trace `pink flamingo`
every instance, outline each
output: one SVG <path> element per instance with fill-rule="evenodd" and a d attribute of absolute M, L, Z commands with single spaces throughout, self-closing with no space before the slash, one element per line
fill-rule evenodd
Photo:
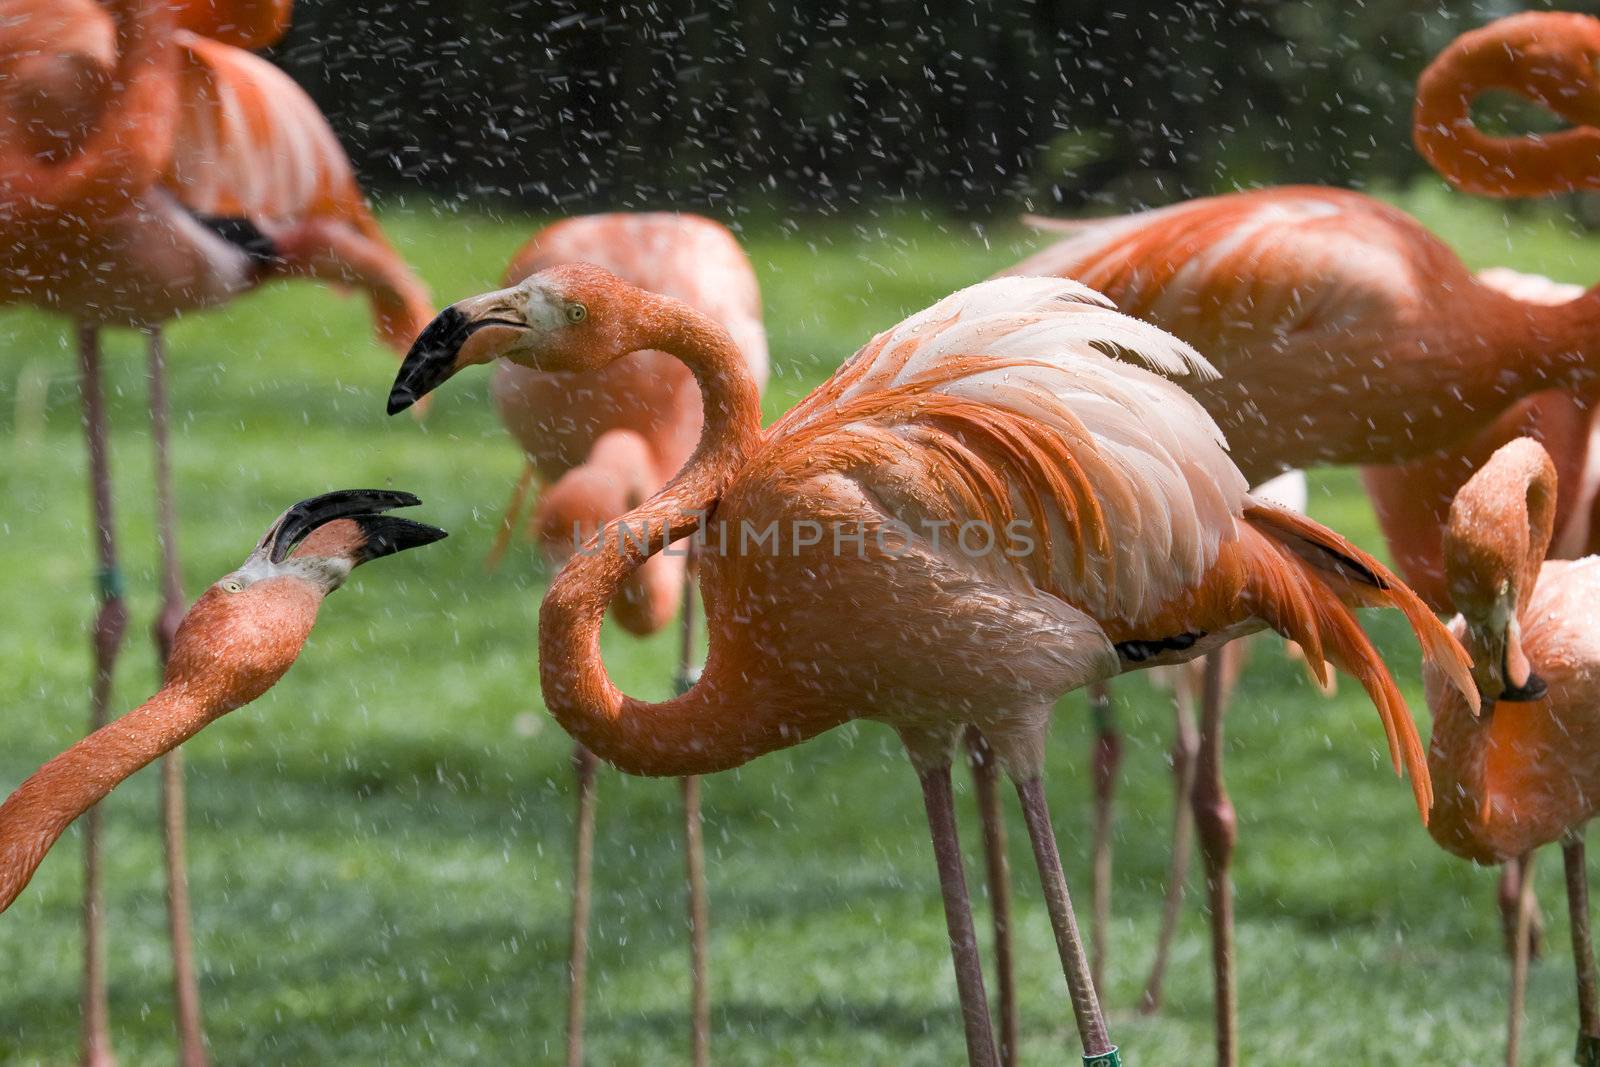
<path fill-rule="evenodd" d="M 1506 1062 L 1513 1067 L 1518 1057 L 1531 922 L 1531 866 L 1535 848 L 1562 841 L 1577 980 L 1579 1016 L 1578 1064 L 1600 1064 L 1600 1008 L 1588 912 L 1583 832 L 1600 802 L 1600 769 L 1594 757 L 1600 729 L 1600 643 L 1596 642 L 1595 605 L 1600 603 L 1600 558 L 1546 561 L 1556 528 L 1557 472 L 1548 453 L 1529 437 L 1503 444 L 1454 496 L 1443 538 L 1445 581 L 1459 612 L 1451 627 L 1472 655 L 1483 712 L 1472 714 L 1448 685 L 1430 672 L 1427 697 L 1435 720 L 1428 763 L 1439 785 L 1428 830 L 1443 848 L 1478 863 L 1502 863 L 1520 857 L 1522 888 L 1518 893 Z"/>
<path fill-rule="evenodd" d="M 100 728 L 42 766 L 0 804 L 0 913 L 11 907 L 61 833 L 129 776 L 171 751 L 222 716 L 262 697 L 292 667 L 313 627 L 324 599 L 341 586 L 356 567 L 387 555 L 436 542 L 446 536 L 444 530 L 382 513 L 421 503 L 413 494 L 386 490 L 344 490 L 301 501 L 277 518 L 242 565 L 212 584 L 181 618 L 158 692 L 138 708 Z"/>
<path fill-rule="evenodd" d="M 1362 467 L 1362 476 L 1398 571 L 1436 611 L 1451 613 L 1454 609 L 1446 584 L 1443 543 L 1452 501 L 1470 476 L 1502 446 L 1524 435 L 1542 443 L 1555 463 L 1561 484 L 1567 487 L 1558 500 L 1550 557 L 1569 560 L 1600 550 L 1600 530 L 1595 523 L 1595 506 L 1600 494 L 1600 447 L 1595 447 L 1600 424 L 1589 400 L 1555 389 L 1533 395 L 1517 403 L 1464 446 L 1400 464 Z M 1530 947 L 1536 952 L 1543 933 L 1532 885 L 1522 875 L 1519 856 L 1511 856 L 1505 864 L 1497 895 L 1509 954 L 1516 952 L 1518 914 L 1525 910 L 1530 917 Z M 1503 268 L 1490 268 L 1478 273 L 1479 280 L 1521 301 L 1549 305 L 1566 304 L 1583 296 L 1581 287 Z"/>
<path fill-rule="evenodd" d="M 665 352 L 638 351 L 602 369 L 582 374 L 540 372 L 503 360 L 495 368 L 491 391 L 497 412 L 527 458 L 489 560 L 492 566 L 504 552 L 532 483 L 542 483 L 533 524 L 548 555 L 557 560 L 660 489 L 689 457 L 702 430 L 700 394 L 689 369 Z M 505 283 L 512 286 L 535 272 L 564 263 L 585 262 L 601 266 L 640 288 L 679 299 L 719 322 L 732 335 L 759 390 L 767 381 L 768 357 L 758 284 L 750 263 L 734 236 L 722 225 L 698 216 L 674 213 L 615 213 L 567 219 L 541 230 L 516 253 L 506 271 Z M 569 968 L 567 1064 L 582 1064 L 595 805 L 596 758 L 579 742 L 573 750 L 578 795 Z M 612 605 L 612 614 L 627 632 L 641 637 L 660 631 L 683 606 L 678 688 L 691 685 L 692 622 L 686 545 L 652 557 L 627 580 Z M 696 1067 L 709 1063 L 710 1007 L 707 967 L 708 899 L 705 884 L 698 778 L 682 778 L 690 922 L 692 1050 Z"/>
<path fill-rule="evenodd" d="M 402 351 L 432 312 L 425 290 L 381 235 L 336 138 L 307 96 L 282 72 L 236 45 L 259 47 L 278 39 L 288 22 L 287 0 L 123 0 L 5 0 L 0 10 L 0 303 L 30 303 L 72 317 L 77 330 L 98 564 L 99 607 L 94 624 L 91 730 L 105 723 L 112 675 L 127 622 L 116 549 L 98 336 L 102 326 L 129 326 L 146 331 L 163 598 L 155 629 L 158 654 L 165 661 L 184 607 L 168 447 L 168 402 L 162 324 L 175 315 L 222 303 L 274 277 L 303 276 L 358 286 L 370 293 L 379 338 Z M 162 821 L 165 842 L 177 1029 L 184 1067 L 206 1064 L 183 859 L 184 806 L 179 752 L 163 760 Z M 84 1059 L 91 1067 L 112 1065 L 105 985 L 97 813 L 91 812 L 86 833 Z"/>
<path fill-rule="evenodd" d="M 1249 497 L 1212 418 L 1181 388 L 1145 367 L 1194 381 L 1215 373 L 1196 351 L 1162 331 L 1112 311 L 1100 295 L 1064 279 L 1006 278 L 964 289 L 880 335 L 765 433 L 755 386 L 728 331 L 684 303 L 628 286 L 599 268 L 568 264 L 446 308 L 415 342 L 390 393 L 389 412 L 401 411 L 463 368 L 502 357 L 542 371 L 594 371 L 640 348 L 669 352 L 692 370 L 703 394 L 705 432 L 685 468 L 656 495 L 606 527 L 590 552 L 578 553 L 553 581 L 540 613 L 540 674 L 546 704 L 562 726 L 603 759 L 635 775 L 682 775 L 727 769 L 859 717 L 885 722 L 901 736 L 921 781 L 940 878 L 970 1062 L 991 1065 L 997 1057 L 959 853 L 950 789 L 951 756 L 964 727 L 978 725 L 1021 799 L 1087 1063 L 1118 1063 L 1090 977 L 1052 831 L 1042 781 L 1045 730 L 1059 695 L 1128 670 L 1191 659 L 1252 631 L 1273 627 L 1299 641 L 1319 675 L 1334 662 L 1358 677 L 1382 714 L 1396 766 L 1409 769 L 1420 809 L 1430 801 L 1422 750 L 1399 692 L 1346 605 L 1390 605 L 1403 611 L 1432 660 L 1475 700 L 1465 656 L 1425 605 L 1377 562 L 1317 523 Z M 625 581 L 652 553 L 700 528 L 714 508 L 714 530 L 699 572 L 711 639 L 705 671 L 690 691 L 660 704 L 620 694 L 607 676 L 598 648 L 602 615 Z M 969 525 L 991 532 L 988 552 L 945 534 Z M 999 530 L 1027 532 L 1027 550 L 994 551 Z M 777 547 L 744 536 L 776 529 Z M 657 531 L 648 547 L 626 532 Z"/>
<path fill-rule="evenodd" d="M 1357 192 L 1301 185 L 1210 197 L 1115 219 L 1039 221 L 1069 236 L 1012 268 L 1009 274 L 1068 276 L 1103 292 L 1122 310 L 1170 331 L 1208 354 L 1221 374 L 1191 390 L 1220 426 L 1243 473 L 1254 483 L 1288 469 L 1330 464 L 1385 464 L 1423 457 L 1464 443 L 1525 397 L 1552 390 L 1587 396 L 1600 369 L 1600 287 L 1559 306 L 1521 301 L 1477 279 L 1445 244 L 1402 211 Z M 1463 188 L 1498 195 L 1526 195 L 1596 187 L 1596 102 L 1600 100 L 1600 21 L 1576 14 L 1532 13 L 1508 17 L 1460 37 L 1438 56 L 1419 80 L 1412 133 L 1418 148 L 1442 174 Z M 1231 865 L 1238 827 L 1218 762 L 1203 758 L 1193 797 L 1212 917 L 1219 1065 L 1237 1062 L 1237 998 L 1233 980 Z M 1472 101 L 1493 88 L 1517 92 L 1571 121 L 1575 128 L 1537 137 L 1491 138 L 1471 124 Z M 1220 753 L 1224 711 L 1220 678 L 1206 685 L 1199 747 Z"/>

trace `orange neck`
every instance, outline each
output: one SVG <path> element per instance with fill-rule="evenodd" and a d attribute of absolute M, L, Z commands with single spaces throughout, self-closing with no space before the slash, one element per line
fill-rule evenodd
<path fill-rule="evenodd" d="M 1466 191 L 1495 197 L 1528 197 L 1600 187 L 1600 110 L 1592 87 L 1595 55 L 1600 55 L 1600 22 L 1587 16 L 1559 13 L 1535 13 L 1503 19 L 1458 38 L 1428 66 L 1419 79 L 1412 136 L 1419 152 L 1451 183 Z M 1510 91 L 1535 102 L 1574 124 L 1574 128 L 1537 136 L 1493 137 L 1482 133 L 1472 121 L 1471 106 L 1479 95 L 1494 89 Z"/>
<path fill-rule="evenodd" d="M 0 221 L 12 226 L 52 221 L 85 225 L 128 208 L 131 200 L 157 179 L 168 163 L 177 120 L 177 51 L 173 44 L 173 12 L 165 0 L 114 0 L 108 5 L 117 18 L 119 62 L 111 83 L 119 87 L 116 102 L 102 114 L 96 131 L 72 158 L 55 166 L 40 160 L 19 145 L 0 145 Z"/>
<path fill-rule="evenodd" d="M 234 705 L 212 700 L 181 684 L 168 684 L 143 705 L 91 734 L 42 766 L 0 805 L 0 913 L 9 907 L 28 882 L 49 849 L 70 824 L 126 778 L 190 738 Z"/>
<path fill-rule="evenodd" d="M 606 608 L 628 577 L 665 545 L 693 533 L 750 457 L 761 438 L 758 392 L 743 359 L 725 330 L 685 305 L 648 298 L 638 313 L 645 332 L 638 345 L 664 351 L 681 360 L 695 374 L 704 403 L 704 430 L 698 446 L 680 473 L 655 496 L 602 530 L 599 550 L 577 554 L 554 580 L 540 610 L 540 677 L 546 705 L 564 728 L 603 759 L 630 773 L 656 776 L 702 773 L 734 766 L 789 742 L 778 729 L 753 726 L 747 732 L 724 728 L 732 717 L 717 715 L 739 685 L 718 654 L 715 632 L 704 676 L 690 692 L 661 704 L 646 704 L 624 696 L 608 678 L 600 653 L 600 628 Z M 639 545 L 638 531 L 649 530 L 649 547 Z"/>

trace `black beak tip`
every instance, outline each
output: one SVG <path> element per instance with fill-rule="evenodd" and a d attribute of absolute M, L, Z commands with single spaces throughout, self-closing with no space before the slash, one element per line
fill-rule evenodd
<path fill-rule="evenodd" d="M 365 536 L 366 543 L 360 554 L 360 561 L 365 562 L 385 556 L 435 543 L 446 538 L 448 534 L 445 530 L 426 524 L 390 516 L 373 515 L 357 519 Z"/>
<path fill-rule="evenodd" d="M 401 387 L 396 387 L 389 395 L 387 403 L 387 414 L 392 416 L 408 409 L 416 403 L 417 398 L 411 390 Z"/>
<path fill-rule="evenodd" d="M 1497 698 L 1498 702 L 1509 702 L 1516 703 L 1533 702 L 1541 699 L 1548 693 L 1548 684 L 1537 674 L 1531 673 L 1526 681 L 1521 687 L 1509 687 Z"/>

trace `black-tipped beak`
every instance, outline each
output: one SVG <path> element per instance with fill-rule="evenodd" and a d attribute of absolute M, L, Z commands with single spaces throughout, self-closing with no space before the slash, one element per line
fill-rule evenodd
<path fill-rule="evenodd" d="M 455 306 L 444 309 L 417 337 L 402 363 L 388 399 L 387 410 L 389 416 L 404 411 L 445 381 L 454 373 L 460 350 L 473 329 L 473 323 Z"/>
<path fill-rule="evenodd" d="M 1542 678 L 1535 673 L 1530 673 L 1524 685 L 1508 687 L 1496 698 L 1497 702 L 1533 702 L 1541 699 L 1548 693 L 1548 685 Z"/>
<path fill-rule="evenodd" d="M 363 546 L 357 553 L 357 565 L 385 556 L 436 542 L 448 536 L 446 531 L 430 525 L 392 516 L 362 516 L 355 519 L 365 538 Z"/>
<path fill-rule="evenodd" d="M 269 529 L 258 544 L 256 554 L 264 554 L 272 564 L 281 563 L 305 536 L 329 522 L 343 518 L 371 522 L 384 512 L 401 507 L 416 506 L 422 502 L 415 495 L 401 491 L 365 489 L 335 491 L 301 501 L 284 512 Z M 445 535 L 441 532 L 415 523 L 406 523 L 437 535 L 397 546 L 375 554 L 380 555 L 436 540 Z M 405 520 L 388 520 L 398 524 Z"/>

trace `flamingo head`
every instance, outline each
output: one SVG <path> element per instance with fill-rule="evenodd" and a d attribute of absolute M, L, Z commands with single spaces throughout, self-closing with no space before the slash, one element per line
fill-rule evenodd
<path fill-rule="evenodd" d="M 661 323 L 639 304 L 665 300 L 635 289 L 601 268 L 586 264 L 564 264 L 531 275 L 513 286 L 461 300 L 443 310 L 419 335 L 402 363 L 387 403 L 390 415 L 406 409 L 464 368 L 502 358 L 526 367 L 547 372 L 580 372 L 598 369 L 633 352 L 652 347 Z"/>
<path fill-rule="evenodd" d="M 1536 675 L 1522 645 L 1521 616 L 1529 602 L 1553 533 L 1556 480 L 1555 468 L 1544 448 L 1530 438 L 1520 438 L 1505 445 L 1456 493 L 1444 534 L 1445 573 L 1450 595 L 1466 626 L 1465 646 L 1473 658 L 1473 674 L 1485 702 L 1538 700 L 1546 691 L 1545 682 Z"/>
<path fill-rule="evenodd" d="M 209 690 L 217 706 L 239 707 L 267 692 L 293 664 L 310 632 L 323 599 L 342 584 L 354 568 L 373 559 L 443 539 L 447 533 L 434 527 L 381 514 L 392 509 L 421 503 L 413 494 L 381 490 L 344 490 L 304 500 L 287 510 L 275 521 L 243 564 L 211 585 L 190 608 L 177 631 L 167 669 L 167 683 Z"/>

